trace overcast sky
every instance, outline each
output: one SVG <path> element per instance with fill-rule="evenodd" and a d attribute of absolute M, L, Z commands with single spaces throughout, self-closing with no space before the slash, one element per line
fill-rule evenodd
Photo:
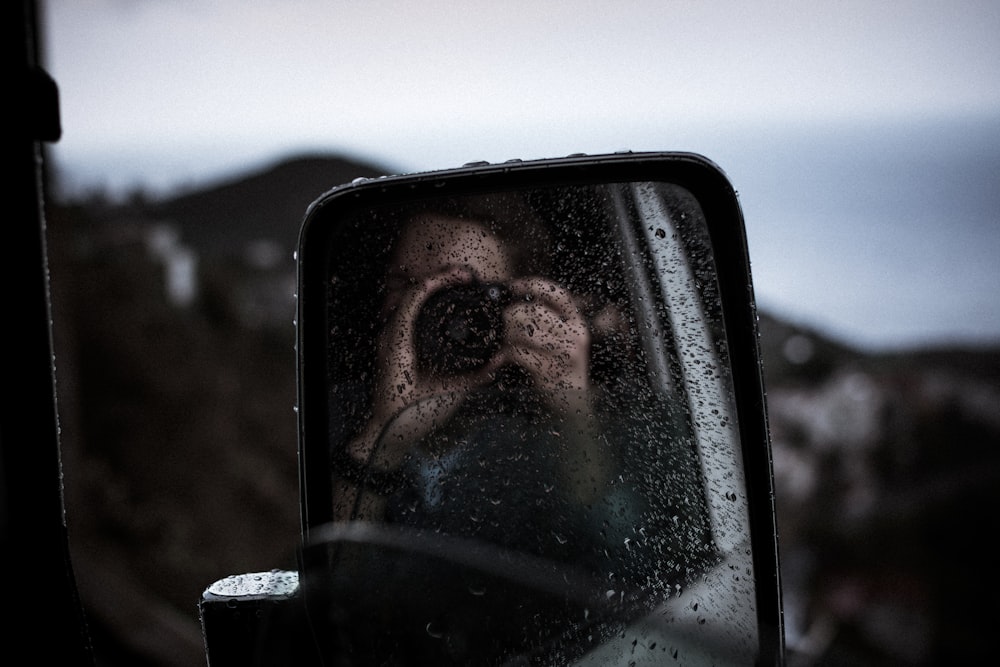
<path fill-rule="evenodd" d="M 673 0 L 622 2 L 299 0 L 49 0 L 46 9 L 48 67 L 60 86 L 64 135 L 52 153 L 72 187 L 146 188 L 161 192 L 239 173 L 301 150 L 333 149 L 402 171 L 452 167 L 474 159 L 495 161 L 623 150 L 692 150 L 707 155 L 730 174 L 745 209 L 756 290 L 762 305 L 863 346 L 894 347 L 944 341 L 1000 341 L 1000 47 L 1000 2 L 760 2 Z"/>

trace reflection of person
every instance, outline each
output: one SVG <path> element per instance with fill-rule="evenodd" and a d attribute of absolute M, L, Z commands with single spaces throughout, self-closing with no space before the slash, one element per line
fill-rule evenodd
<path fill-rule="evenodd" d="M 405 228 L 394 249 L 381 313 L 384 324 L 379 340 L 371 418 L 347 447 L 347 456 L 373 476 L 398 470 L 417 441 L 447 421 L 472 392 L 492 384 L 503 367 L 517 366 L 525 372 L 535 395 L 554 418 L 583 426 L 592 416 L 592 390 L 589 377 L 590 331 L 575 297 L 554 281 L 538 276 L 518 276 L 514 251 L 481 222 L 441 214 L 427 213 L 417 217 Z M 418 314 L 430 296 L 443 289 L 474 282 L 504 285 L 512 297 L 502 311 L 502 337 L 494 355 L 479 368 L 456 374 L 438 374 L 420 365 L 414 339 Z M 361 516 L 376 514 L 380 499 L 376 493 L 362 505 L 351 502 L 337 502 L 339 518 L 348 518 L 345 510 L 358 511 Z M 601 473 L 575 465 L 572 475 L 593 479 Z M 355 497 L 359 490 L 355 484 L 341 485 L 341 496 Z M 596 466 L 602 457 L 591 451 L 586 459 Z"/>
<path fill-rule="evenodd" d="M 500 206 L 480 215 L 462 199 L 452 206 L 373 215 L 351 228 L 385 239 L 385 229 L 401 230 L 378 261 L 346 253 L 337 259 L 333 299 L 348 339 L 331 338 L 334 366 L 330 418 L 334 521 L 364 520 L 464 537 L 571 565 L 641 586 L 650 563 L 668 579 L 680 581 L 714 556 L 699 466 L 684 405 L 667 388 L 670 376 L 653 377 L 645 363 L 636 318 L 652 321 L 654 304 L 635 303 L 620 269 L 623 258 L 598 221 L 582 236 L 571 225 L 546 227 L 523 212 L 509 217 Z M 496 303 L 502 323 L 486 333 L 497 337 L 488 354 L 472 365 L 427 363 L 426 315 L 441 296 L 468 286 L 496 287 L 504 294 Z M 358 344 L 372 343 L 372 354 L 357 355 Z M 377 270 L 384 279 L 371 281 L 373 265 L 386 263 Z"/>

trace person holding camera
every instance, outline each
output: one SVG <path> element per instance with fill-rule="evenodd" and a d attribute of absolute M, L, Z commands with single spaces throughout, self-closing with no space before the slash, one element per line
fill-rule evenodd
<path fill-rule="evenodd" d="M 344 296 L 335 301 L 359 304 L 338 331 L 371 342 L 371 355 L 348 355 L 336 345 L 336 359 L 351 368 L 338 376 L 356 380 L 332 388 L 331 443 L 334 521 L 364 521 L 459 537 L 564 564 L 599 578 L 613 575 L 620 585 L 641 585 L 649 560 L 683 580 L 686 566 L 715 558 L 688 418 L 681 400 L 654 387 L 636 333 L 641 324 L 632 309 L 624 271 L 613 269 L 625 260 L 615 243 L 577 242 L 574 224 L 599 225 L 601 221 L 566 215 L 543 224 L 529 207 L 461 200 L 450 207 L 431 201 L 423 208 L 371 216 L 350 229 L 367 234 L 384 254 L 363 264 L 345 255 L 331 281 Z"/>
<path fill-rule="evenodd" d="M 348 464 L 358 473 L 341 485 L 340 496 L 354 501 L 337 503 L 343 518 L 384 519 L 387 499 L 405 485 L 443 481 L 441 461 L 464 443 L 447 443 L 447 436 L 429 444 L 428 437 L 442 430 L 462 409 L 479 411 L 480 421 L 513 394 L 521 397 L 508 408 L 509 423 L 517 422 L 520 428 L 530 414 L 532 432 L 543 422 L 546 439 L 559 431 L 593 431 L 593 399 L 589 373 L 591 333 L 577 297 L 551 279 L 537 275 L 518 275 L 520 248 L 505 241 L 483 221 L 431 212 L 414 218 L 403 230 L 392 252 L 381 311 L 383 326 L 377 350 L 376 379 L 369 420 L 347 447 Z M 569 457 L 573 464 L 551 472 L 565 481 L 579 502 L 588 502 L 601 486 L 603 456 L 592 438 L 586 436 L 582 450 Z M 405 470 L 408 464 L 423 463 L 424 471 Z M 359 496 L 362 484 L 377 491 Z M 480 455 L 492 445 L 480 442 Z M 433 460 L 436 473 L 425 470 Z"/>

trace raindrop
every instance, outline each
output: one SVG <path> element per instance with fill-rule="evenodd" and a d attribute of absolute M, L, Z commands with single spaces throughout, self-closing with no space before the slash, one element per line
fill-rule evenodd
<path fill-rule="evenodd" d="M 425 629 L 428 635 L 436 639 L 441 639 L 444 635 L 444 631 L 436 624 L 432 621 L 427 624 Z"/>

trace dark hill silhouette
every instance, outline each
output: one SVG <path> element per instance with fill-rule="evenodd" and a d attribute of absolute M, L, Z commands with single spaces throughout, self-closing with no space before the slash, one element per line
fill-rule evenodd
<path fill-rule="evenodd" d="M 270 240 L 291 251 L 296 245 L 299 228 L 308 205 L 326 190 L 360 177 L 375 177 L 392 173 L 387 167 L 337 156 L 309 155 L 290 158 L 257 172 L 234 177 L 230 180 L 151 205 L 144 215 L 151 218 L 170 221 L 178 227 L 184 242 L 208 257 L 239 253 L 245 243 L 261 240 Z"/>
<path fill-rule="evenodd" d="M 860 361 L 866 357 L 864 352 L 834 339 L 813 328 L 792 323 L 767 312 L 759 311 L 760 352 L 766 373 L 765 381 L 768 387 L 789 383 L 814 383 L 827 378 L 838 369 Z"/>

